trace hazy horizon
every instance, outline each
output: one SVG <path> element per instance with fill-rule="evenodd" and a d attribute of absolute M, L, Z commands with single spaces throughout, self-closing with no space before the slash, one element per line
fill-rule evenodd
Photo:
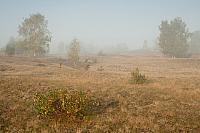
<path fill-rule="evenodd" d="M 141 48 L 144 40 L 148 40 L 148 44 L 152 46 L 159 32 L 158 26 L 162 20 L 170 20 L 176 17 L 182 17 L 186 23 L 190 31 L 192 32 L 200 29 L 200 14 L 199 16 L 200 8 L 199 9 L 200 1 L 196 0 L 156 0 L 152 1 L 138 0 L 112 0 L 108 1 L 104 0 L 99 1 L 87 0 L 82 1 L 80 0 L 58 0 L 60 1 L 52 0 L 42 0 L 44 1 L 36 0 L 2 0 L 0 6 L 1 10 L 0 15 L 1 19 L 0 24 L 0 46 L 5 45 L 11 36 L 17 37 L 18 26 L 23 22 L 23 18 L 29 17 L 30 14 L 39 13 L 46 16 L 48 22 L 48 27 L 52 34 L 53 38 L 52 44 L 57 44 L 61 42 L 70 42 L 75 37 L 85 44 L 91 44 L 100 47 L 111 47 L 114 45 L 121 43 L 125 43 L 129 48 L 134 49 Z"/>

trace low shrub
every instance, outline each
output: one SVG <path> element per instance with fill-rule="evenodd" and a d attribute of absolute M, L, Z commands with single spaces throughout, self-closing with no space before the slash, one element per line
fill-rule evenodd
<path fill-rule="evenodd" d="M 86 65 L 85 63 L 84 70 L 88 71 L 90 67 L 90 64 L 87 63 Z"/>
<path fill-rule="evenodd" d="M 146 76 L 145 75 L 140 73 L 138 68 L 136 68 L 136 70 L 131 73 L 131 76 L 130 83 L 135 84 L 142 84 L 146 82 L 147 80 Z"/>
<path fill-rule="evenodd" d="M 93 115 L 91 110 L 97 106 L 99 106 L 100 102 L 92 96 L 84 92 L 80 91 L 73 91 L 61 90 L 57 90 L 55 91 L 51 91 L 47 93 L 43 94 L 36 94 L 34 100 L 34 106 L 37 113 L 40 117 L 45 118 L 52 119 L 58 121 L 72 121 L 76 122 L 77 121 L 81 121 L 86 119 Z"/>
<path fill-rule="evenodd" d="M 104 71 L 104 70 L 103 66 L 101 66 L 97 68 L 97 71 Z"/>

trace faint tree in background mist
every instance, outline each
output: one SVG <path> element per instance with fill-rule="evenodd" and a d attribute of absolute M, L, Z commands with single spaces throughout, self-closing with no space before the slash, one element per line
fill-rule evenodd
<path fill-rule="evenodd" d="M 76 39 L 74 39 L 70 44 L 68 54 L 68 59 L 70 62 L 71 63 L 75 66 L 76 65 L 80 62 L 79 61 L 80 56 L 79 58 L 80 50 L 80 44 L 78 40 Z"/>
<path fill-rule="evenodd" d="M 143 49 L 146 50 L 148 49 L 148 44 L 147 40 L 144 40 L 143 45 Z"/>
<path fill-rule="evenodd" d="M 190 52 L 193 54 L 200 54 L 200 31 L 196 31 L 191 34 L 190 48 Z"/>
<path fill-rule="evenodd" d="M 186 23 L 181 19 L 183 18 L 178 17 L 173 20 L 169 22 L 167 21 L 162 21 L 160 26 L 159 28 L 160 30 L 159 43 L 158 43 L 160 47 L 163 54 L 173 57 L 173 56 L 176 57 L 180 58 L 181 57 L 187 57 L 188 55 L 189 45 L 188 41 L 190 36 L 190 34 L 187 28 L 185 27 L 187 27 Z"/>
<path fill-rule="evenodd" d="M 48 21 L 44 18 L 46 17 L 42 15 L 38 13 L 39 14 L 34 14 L 29 16 L 31 17 L 25 19 L 21 25 L 19 26 L 19 30 L 18 32 L 20 37 L 22 37 L 21 40 L 22 40 L 19 47 L 21 47 L 24 51 L 27 54 L 33 56 L 39 56 L 43 55 L 49 51 L 49 45 L 51 41 L 51 36 L 49 31 L 47 27 Z"/>
<path fill-rule="evenodd" d="M 60 42 L 58 45 L 57 50 L 58 54 L 62 54 L 60 55 L 65 54 L 66 54 L 66 47 L 64 42 Z"/>
<path fill-rule="evenodd" d="M 6 45 L 5 49 L 5 53 L 10 56 L 15 54 L 16 42 L 14 38 L 15 37 L 11 37 L 7 44 Z"/>
<path fill-rule="evenodd" d="M 128 47 L 126 43 L 119 43 L 111 50 L 119 54 L 124 52 L 128 51 Z"/>

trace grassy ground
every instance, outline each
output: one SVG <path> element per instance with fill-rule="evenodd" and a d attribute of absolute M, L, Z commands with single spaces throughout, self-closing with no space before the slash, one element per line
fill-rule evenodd
<path fill-rule="evenodd" d="M 98 62 L 90 67 L 89 71 L 78 70 L 65 66 L 59 69 L 59 62 L 54 58 L 37 59 L 21 57 L 0 57 L 0 132 L 81 132 L 128 132 L 200 132 L 200 60 L 196 59 L 170 59 L 158 57 L 118 56 L 108 56 L 104 57 L 98 57 Z M 41 120 L 34 111 L 33 104 L 33 97 L 38 92 L 44 92 L 60 88 L 73 88 L 80 90 L 89 91 L 97 97 L 104 99 L 105 105 L 100 113 L 89 122 L 78 125 L 74 125 L 69 128 L 59 128 L 49 122 Z M 136 68 L 137 67 L 149 78 L 150 82 L 142 85 L 129 84 L 130 72 Z M 103 66 L 104 71 L 96 71 L 101 66 Z"/>

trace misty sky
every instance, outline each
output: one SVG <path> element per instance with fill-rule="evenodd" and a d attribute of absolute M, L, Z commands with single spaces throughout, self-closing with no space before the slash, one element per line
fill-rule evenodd
<path fill-rule="evenodd" d="M 148 40 L 148 44 L 153 44 L 159 32 L 158 27 L 161 21 L 165 19 L 172 19 L 178 16 L 182 17 L 187 24 L 190 31 L 200 30 L 200 0 L 0 0 L 0 45 L 5 45 L 10 36 L 17 36 L 18 25 L 23 21 L 23 18 L 27 17 L 31 14 L 38 13 L 45 15 L 49 22 L 49 29 L 52 33 L 53 39 L 53 43 L 56 44 L 60 42 L 69 42 L 75 37 L 79 39 L 86 44 L 93 44 L 101 46 L 110 45 L 114 45 L 120 43 L 125 43 L 132 48 L 138 48 L 142 46 L 144 40 Z"/>

